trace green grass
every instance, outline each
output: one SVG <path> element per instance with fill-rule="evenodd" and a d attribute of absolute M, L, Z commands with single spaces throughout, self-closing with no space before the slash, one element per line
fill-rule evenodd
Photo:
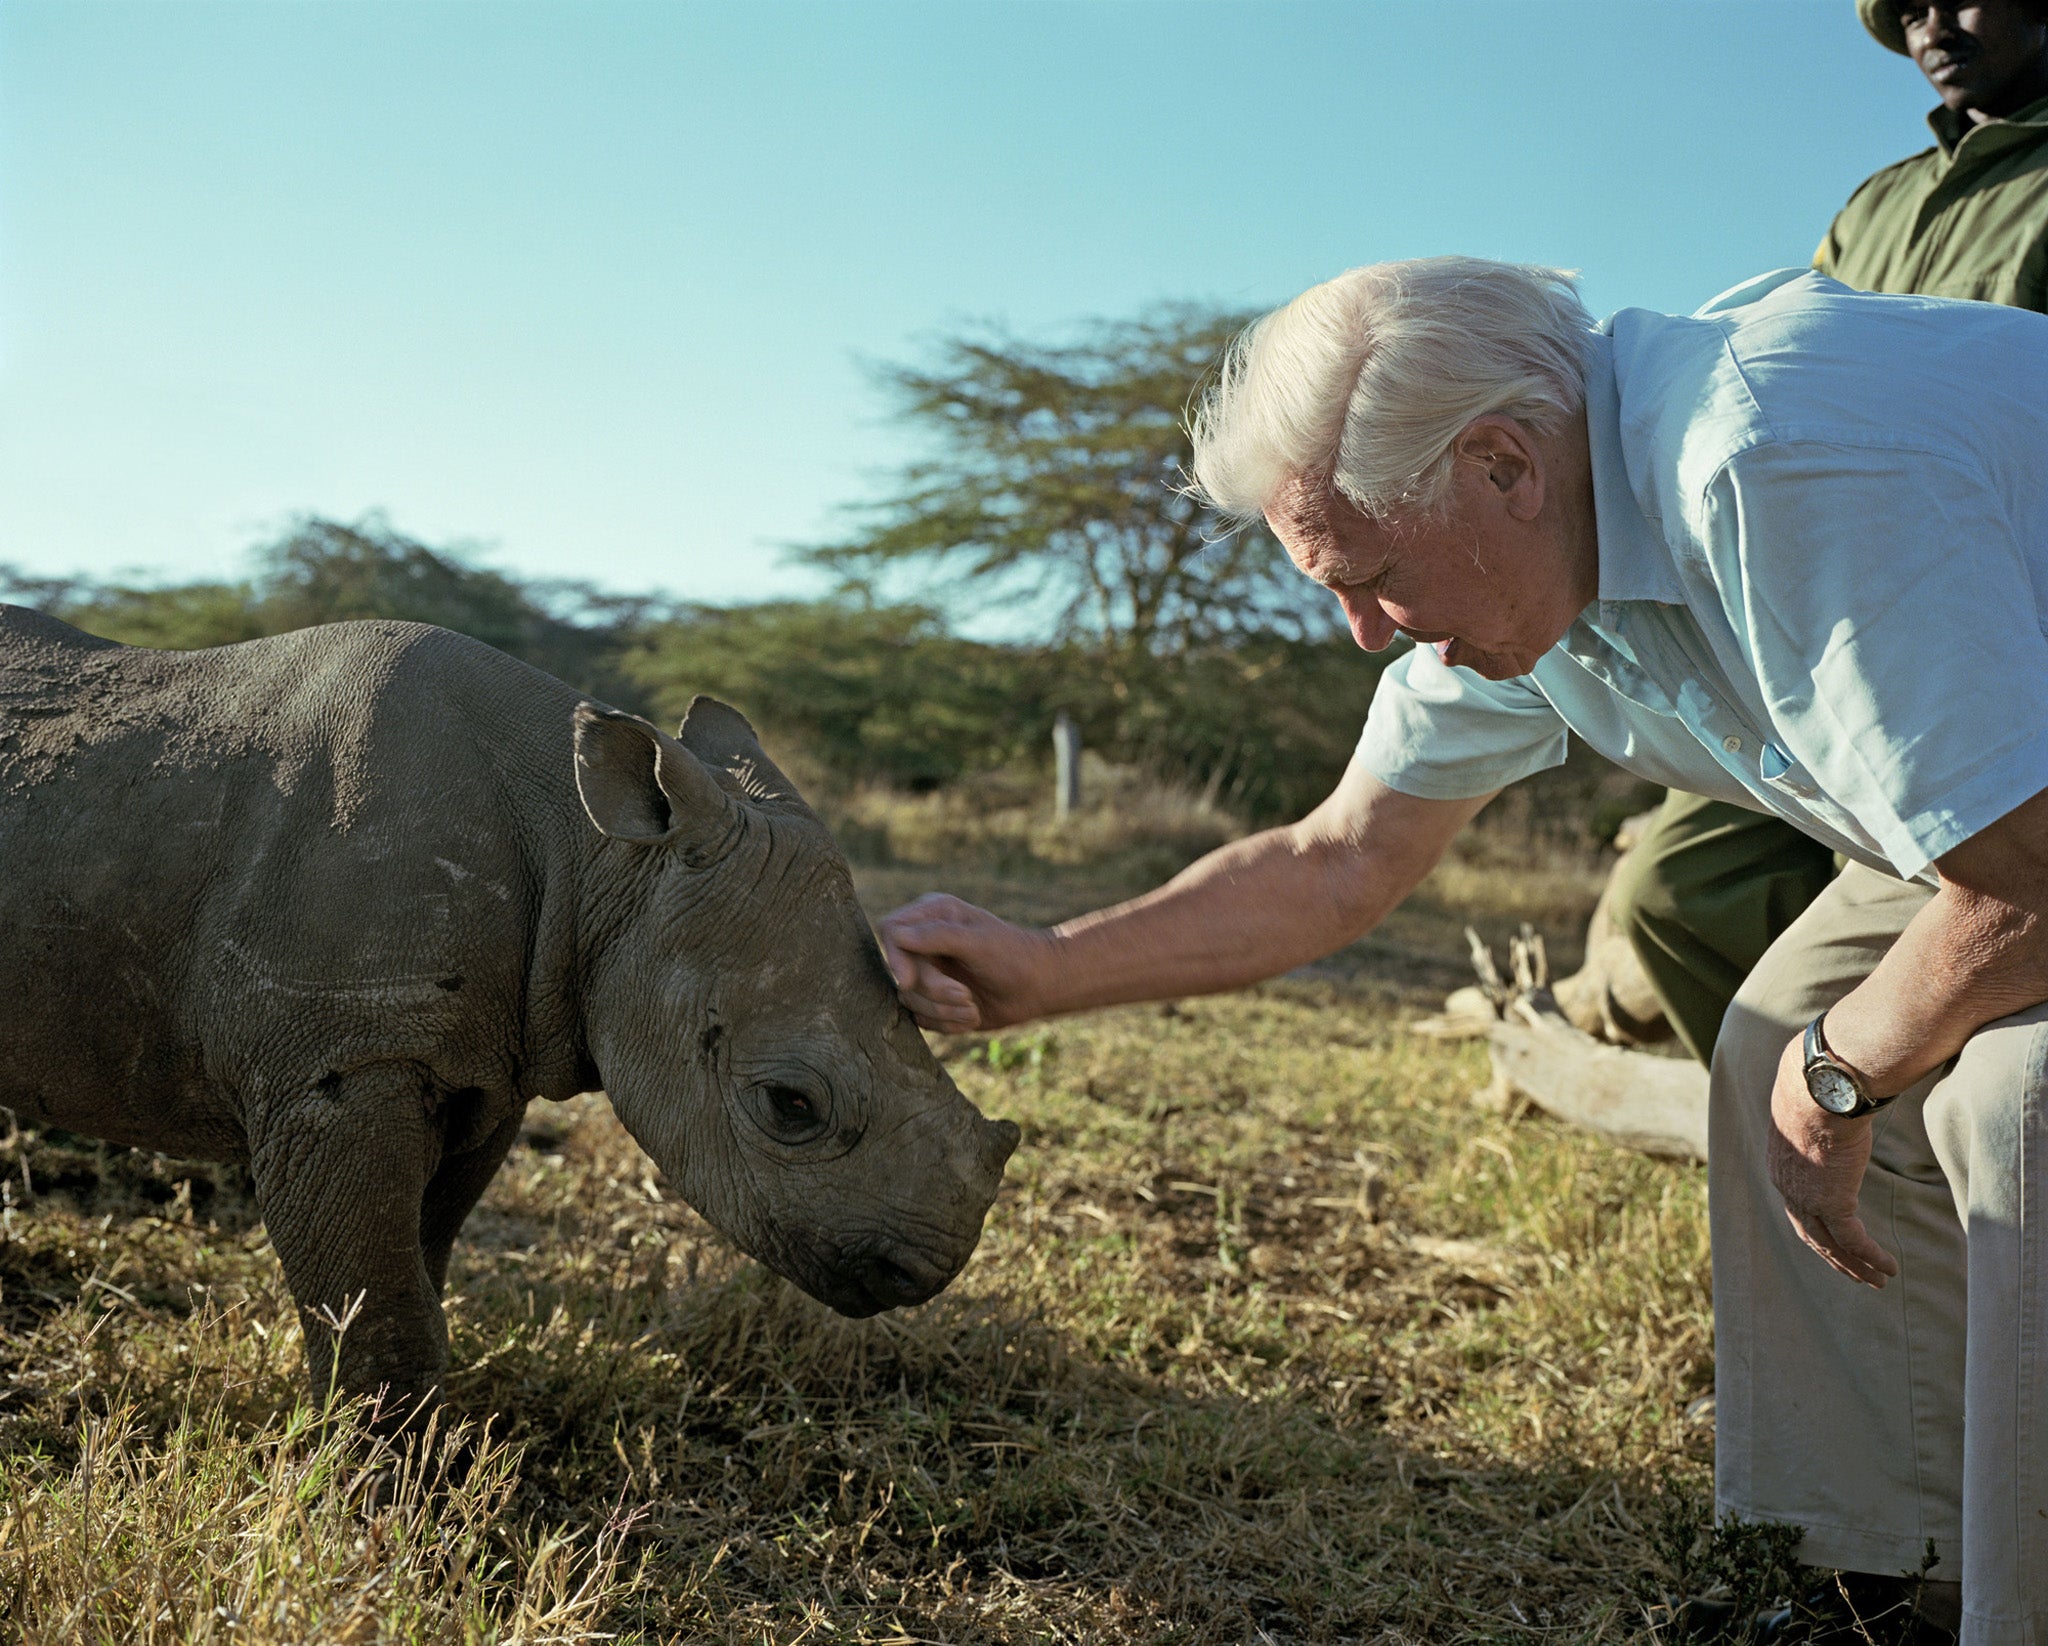
<path fill-rule="evenodd" d="M 940 1047 L 967 1093 L 1026 1133 L 974 1263 L 946 1294 L 918 1311 L 847 1323 L 743 1259 L 667 1192 L 597 1097 L 543 1106 L 458 1246 L 451 1288 L 454 1417 L 475 1426 L 448 1481 L 391 1476 L 345 1420 L 315 1423 L 300 1401 L 296 1326 L 237 1173 L 18 1134 L 0 1150 L 0 1638 L 55 1641 L 1307 1641 L 1643 1641 L 1660 1583 L 1696 1578 L 1712 1432 L 1686 1413 L 1712 1382 L 1703 1174 L 1473 1107 L 1485 1054 L 1405 1033 L 1459 948 L 1446 877 L 1467 902 L 1492 886 L 1494 919 L 1548 908 L 1566 940 L 1598 875 L 1564 867 L 1534 886 L 1465 852 L 1418 901 L 1410 926 L 1311 974 L 1240 996 L 1121 1011 Z M 1039 918 L 1117 893 L 1101 876 L 935 878 Z M 873 902 L 920 888 L 895 868 L 866 874 Z"/>

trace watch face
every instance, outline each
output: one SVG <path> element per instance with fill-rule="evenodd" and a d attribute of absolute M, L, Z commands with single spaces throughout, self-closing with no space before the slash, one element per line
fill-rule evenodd
<path fill-rule="evenodd" d="M 1815 1063 L 1807 1067 L 1805 1072 L 1810 1094 L 1820 1106 L 1832 1113 L 1842 1115 L 1850 1114 L 1859 1106 L 1860 1096 L 1853 1081 L 1842 1071 L 1825 1063 Z"/>

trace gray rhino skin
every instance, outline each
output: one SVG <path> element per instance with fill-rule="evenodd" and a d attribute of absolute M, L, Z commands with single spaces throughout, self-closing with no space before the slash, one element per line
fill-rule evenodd
<path fill-rule="evenodd" d="M 392 1396 L 385 1408 L 427 1409 L 449 1363 L 441 1294 L 455 1234 L 512 1145 L 528 1101 L 603 1087 L 622 1121 L 685 1198 L 739 1246 L 841 1312 L 856 1316 L 929 1298 L 972 1252 L 1018 1130 L 986 1120 L 960 1095 L 898 1002 L 836 846 L 733 709 L 700 697 L 674 739 L 476 641 L 422 624 L 359 621 L 183 655 L 117 646 L 20 607 L 0 609 L 0 1103 L 27 1121 L 189 1157 L 248 1162 L 265 1223 L 302 1316 L 313 1386 Z M 361 1297 L 337 1357 L 331 1327 Z"/>

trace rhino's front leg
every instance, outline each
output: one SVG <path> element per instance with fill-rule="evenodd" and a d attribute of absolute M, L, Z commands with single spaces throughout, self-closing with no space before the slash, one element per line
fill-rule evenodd
<path fill-rule="evenodd" d="M 323 1076 L 311 1089 L 273 1103 L 251 1125 L 251 1164 L 260 1209 L 300 1314 L 315 1399 L 331 1390 L 379 1397 L 381 1425 L 403 1424 L 435 1402 L 448 1364 L 446 1324 L 422 1248 L 422 1195 L 438 1164 L 438 1139 L 429 1121 L 429 1094 L 423 1073 L 412 1065 L 388 1064 Z"/>
<path fill-rule="evenodd" d="M 426 1188 L 421 1211 L 421 1235 L 425 1264 L 436 1297 L 445 1287 L 452 1246 L 461 1226 L 516 1142 L 524 1114 L 523 1105 L 502 1122 L 473 1149 L 444 1157 Z"/>

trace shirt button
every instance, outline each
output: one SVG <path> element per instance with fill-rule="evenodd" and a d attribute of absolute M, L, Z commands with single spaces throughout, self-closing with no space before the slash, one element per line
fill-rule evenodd
<path fill-rule="evenodd" d="M 1723 749 L 1732 754 L 1740 753 L 1743 748 L 1743 742 L 1740 737 L 1732 734 L 1725 737 L 1722 741 Z"/>

